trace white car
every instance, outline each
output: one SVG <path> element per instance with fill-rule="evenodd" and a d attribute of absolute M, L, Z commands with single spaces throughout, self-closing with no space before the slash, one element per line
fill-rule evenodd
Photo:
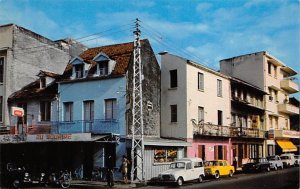
<path fill-rule="evenodd" d="M 280 157 L 281 156 L 275 155 L 271 156 L 268 156 L 267 159 L 271 165 L 270 166 L 272 169 L 277 170 L 278 168 L 283 169 L 283 163 Z"/>
<path fill-rule="evenodd" d="M 300 155 L 296 155 L 294 156 L 296 161 L 295 160 L 295 165 L 300 166 Z"/>
<path fill-rule="evenodd" d="M 184 181 L 196 180 L 197 178 L 198 182 L 202 182 L 205 175 L 204 172 L 204 167 L 203 162 L 201 158 L 184 158 L 171 163 L 171 164 L 169 169 L 159 174 L 158 177 L 160 182 L 166 182 L 177 183 L 178 187 L 182 185 Z"/>
<path fill-rule="evenodd" d="M 296 160 L 294 156 L 294 154 L 290 153 L 284 153 L 286 154 L 281 154 L 280 157 L 282 161 L 284 166 L 291 167 L 289 166 L 294 166 L 296 162 Z"/>

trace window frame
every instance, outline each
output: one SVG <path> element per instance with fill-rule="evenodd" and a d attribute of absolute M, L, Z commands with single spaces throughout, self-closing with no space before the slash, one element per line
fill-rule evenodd
<path fill-rule="evenodd" d="M 173 104 L 175 105 L 170 105 L 170 114 L 171 118 L 170 116 L 171 120 L 171 123 L 177 123 L 178 121 L 178 113 L 177 104 Z"/>
<path fill-rule="evenodd" d="M 74 121 L 73 118 L 74 120 L 73 115 L 73 110 L 74 106 L 73 102 L 63 102 L 64 108 L 64 121 L 66 122 L 70 122 Z M 68 110 L 70 112 L 68 116 L 67 114 L 67 111 L 65 110 Z"/>
<path fill-rule="evenodd" d="M 198 90 L 203 91 L 204 91 L 204 74 L 200 72 L 198 72 Z"/>
<path fill-rule="evenodd" d="M 40 121 L 51 121 L 51 101 L 49 101 L 43 100 L 45 101 L 40 101 Z"/>
<path fill-rule="evenodd" d="M 169 71 L 170 77 L 170 88 L 172 89 L 173 88 L 177 88 L 178 86 L 178 74 L 177 69 L 173 69 L 175 70 L 171 70 Z"/>
<path fill-rule="evenodd" d="M 217 80 L 217 95 L 218 97 L 222 97 L 222 80 L 218 79 Z"/>
<path fill-rule="evenodd" d="M 104 119 L 107 120 L 117 120 L 118 116 L 118 109 L 117 104 L 118 106 L 117 99 L 115 98 L 111 98 L 109 99 L 105 99 L 104 102 Z M 109 104 L 107 103 L 111 102 L 112 103 L 111 106 L 111 113 L 109 114 L 108 108 L 107 108 Z"/>
<path fill-rule="evenodd" d="M 5 82 L 4 81 L 4 71 L 5 57 L 4 56 L 0 56 L 0 84 L 1 83 Z M 2 58 L 3 60 L 2 62 L 1 60 Z"/>
<path fill-rule="evenodd" d="M 94 100 L 85 100 L 87 101 L 83 101 L 83 117 L 84 121 L 93 121 L 94 119 Z M 86 112 L 88 111 L 89 115 L 90 116 L 87 116 Z M 86 118 L 88 117 L 88 119 Z M 86 109 L 87 108 L 89 109 Z"/>

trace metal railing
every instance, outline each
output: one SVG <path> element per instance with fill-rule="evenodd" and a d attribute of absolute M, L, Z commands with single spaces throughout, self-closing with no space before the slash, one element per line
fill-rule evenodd
<path fill-rule="evenodd" d="M 220 125 L 216 125 L 209 123 L 201 123 L 201 122 L 198 124 L 193 123 L 193 129 L 194 133 L 193 133 L 196 137 L 197 135 L 208 136 L 214 136 L 233 137 L 237 137 L 256 138 L 263 138 L 264 136 L 265 135 L 261 134 L 261 130 L 252 128 L 239 127 L 227 126 Z"/>

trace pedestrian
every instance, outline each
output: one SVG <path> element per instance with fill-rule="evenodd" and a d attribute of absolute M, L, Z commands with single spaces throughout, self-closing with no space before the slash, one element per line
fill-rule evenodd
<path fill-rule="evenodd" d="M 108 156 L 107 167 L 107 175 L 106 173 L 107 177 L 107 186 L 109 187 L 113 187 L 114 185 L 113 173 L 114 169 L 113 159 L 111 155 Z"/>
<path fill-rule="evenodd" d="M 128 166 L 130 163 L 130 162 L 124 154 L 123 157 L 121 166 L 121 169 L 120 167 L 123 177 L 124 183 L 127 184 L 128 182 Z"/>
<path fill-rule="evenodd" d="M 237 158 L 236 155 L 233 159 L 233 165 L 236 172 L 237 166 Z"/>

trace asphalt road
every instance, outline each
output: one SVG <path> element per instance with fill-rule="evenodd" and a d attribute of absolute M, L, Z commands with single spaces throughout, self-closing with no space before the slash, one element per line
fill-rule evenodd
<path fill-rule="evenodd" d="M 193 189 L 199 189 L 203 188 L 208 189 L 299 189 L 299 167 L 294 167 L 292 168 L 275 171 L 268 172 L 264 173 L 240 174 L 235 175 L 231 178 L 222 178 L 218 180 L 210 179 L 211 180 L 206 180 L 202 183 L 191 182 L 183 184 L 182 188 Z M 160 189 L 163 188 L 176 188 L 176 186 L 165 185 L 163 186 L 147 186 L 146 188 Z"/>
<path fill-rule="evenodd" d="M 206 180 L 202 183 L 198 183 L 193 181 L 185 183 L 181 188 L 188 189 L 299 189 L 299 166 L 291 168 L 263 173 L 241 174 L 237 174 L 230 178 L 228 177 L 221 178 L 217 180 L 213 179 Z M 155 184 L 157 185 L 145 186 L 140 188 L 147 189 L 157 189 L 180 188 L 174 185 L 160 184 Z M 108 188 L 104 185 L 96 185 L 89 184 L 82 186 L 71 185 L 71 189 L 79 189 L 86 188 L 84 189 L 104 188 Z M 131 188 L 127 186 L 127 187 L 119 185 L 114 187 L 114 189 L 118 189 Z M 37 189 L 41 187 L 31 187 L 30 189 Z M 46 189 L 55 189 L 50 187 Z"/>

